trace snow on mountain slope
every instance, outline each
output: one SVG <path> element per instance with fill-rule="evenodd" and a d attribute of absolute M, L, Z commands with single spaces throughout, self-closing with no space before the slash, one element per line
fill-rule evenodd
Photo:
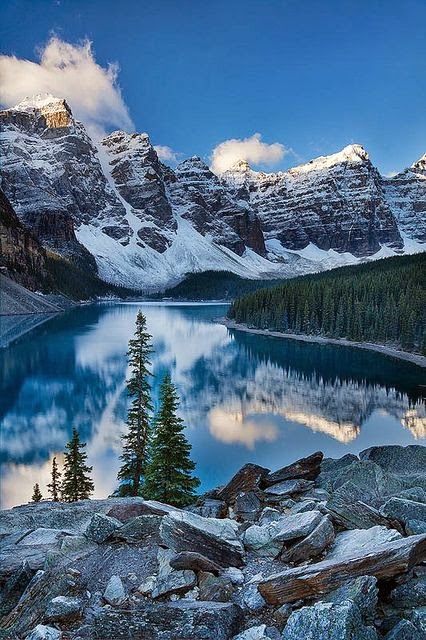
<path fill-rule="evenodd" d="M 423 250 L 426 233 L 426 160 L 422 158 L 409 169 L 391 179 L 383 179 L 371 163 L 365 150 L 359 145 L 351 145 L 336 154 L 322 157 L 288 171 L 268 174 L 254 171 L 243 161 L 218 177 L 198 156 L 185 160 L 173 170 L 160 162 L 147 134 L 112 133 L 95 145 L 82 124 L 74 119 L 66 101 L 44 94 L 24 101 L 14 108 L 0 112 L 1 185 L 23 223 L 48 247 L 99 272 L 105 280 L 139 289 L 151 290 L 164 288 L 180 281 L 187 273 L 208 270 L 227 270 L 248 278 L 288 277 L 397 253 Z"/>

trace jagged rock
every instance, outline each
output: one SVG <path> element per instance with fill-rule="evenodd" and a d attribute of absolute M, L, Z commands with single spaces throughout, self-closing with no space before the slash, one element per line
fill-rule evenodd
<path fill-rule="evenodd" d="M 365 575 L 372 575 L 379 579 L 391 577 L 408 571 L 416 564 L 424 558 L 426 553 L 426 536 L 411 536 L 371 547 L 357 552 L 348 550 L 347 554 L 310 565 L 287 570 L 264 580 L 259 584 L 259 590 L 265 600 L 271 604 L 279 605 L 308 597 L 328 593 L 350 579 Z"/>
<path fill-rule="evenodd" d="M 238 585 L 242 585 L 244 582 L 244 574 L 241 570 L 234 567 L 229 567 L 225 569 L 224 569 L 222 573 L 222 574 L 230 579 L 233 584 Z"/>
<path fill-rule="evenodd" d="M 217 498 L 228 503 L 233 503 L 238 496 L 243 493 L 247 493 L 255 490 L 259 487 L 261 482 L 266 476 L 270 470 L 255 464 L 246 464 L 236 473 L 226 486 L 221 489 L 217 494 Z"/>
<path fill-rule="evenodd" d="M 405 524 L 405 530 L 408 536 L 409 535 L 416 535 L 426 533 L 426 521 L 414 520 L 408 520 Z"/>
<path fill-rule="evenodd" d="M 78 597 L 58 596 L 51 599 L 46 608 L 45 615 L 45 621 L 52 622 L 69 622 L 80 617 L 84 604 L 82 599 Z"/>
<path fill-rule="evenodd" d="M 296 480 L 288 480 L 277 483 L 272 485 L 265 489 L 265 494 L 273 496 L 278 496 L 283 497 L 297 495 L 309 491 L 314 485 L 313 481 L 309 481 L 302 479 L 298 479 Z"/>
<path fill-rule="evenodd" d="M 424 638 L 419 637 L 419 631 L 410 621 L 406 620 L 401 620 L 390 632 L 385 636 L 385 640 L 424 640 Z"/>
<path fill-rule="evenodd" d="M 283 640 L 299 640 L 303 638 L 326 638 L 332 640 L 377 640 L 377 634 L 374 628 L 365 626 L 362 621 L 358 607 L 353 602 L 344 602 L 340 604 L 324 603 L 322 602 L 310 607 L 305 607 L 292 613 L 287 623 L 282 636 Z"/>
<path fill-rule="evenodd" d="M 228 514 L 228 508 L 226 504 L 223 500 L 218 500 L 210 498 L 207 498 L 202 501 L 202 504 L 193 506 L 188 508 L 187 510 L 193 513 L 195 513 L 204 517 L 217 518 L 226 518 Z"/>
<path fill-rule="evenodd" d="M 113 606 L 119 606 L 124 602 L 126 598 L 126 593 L 121 579 L 118 575 L 113 575 L 109 580 L 103 595 L 104 600 L 109 604 Z"/>
<path fill-rule="evenodd" d="M 291 515 L 292 514 L 301 513 L 303 512 L 310 511 L 318 509 L 319 505 L 316 501 L 307 499 L 295 504 L 290 510 Z"/>
<path fill-rule="evenodd" d="M 26 638 L 26 640 L 59 640 L 61 636 L 61 632 L 54 628 L 40 624 L 36 626 Z"/>
<path fill-rule="evenodd" d="M 377 579 L 373 576 L 361 576 L 348 582 L 326 595 L 324 601 L 338 604 L 348 600 L 356 604 L 360 611 L 363 621 L 372 624 L 376 615 L 376 609 L 378 602 L 378 596 Z"/>
<path fill-rule="evenodd" d="M 261 509 L 262 505 L 261 501 L 255 491 L 249 491 L 251 492 L 242 493 L 237 496 L 233 507 L 233 511 L 237 520 L 240 521 L 245 521 L 254 522 L 257 518 Z"/>
<path fill-rule="evenodd" d="M 259 518 L 259 525 L 262 526 L 281 519 L 283 514 L 277 509 L 270 507 L 265 507 L 262 512 Z"/>
<path fill-rule="evenodd" d="M 421 487 L 415 486 L 404 490 L 399 493 L 394 497 L 402 498 L 415 501 L 415 502 L 419 502 L 426 503 L 426 491 Z"/>
<path fill-rule="evenodd" d="M 156 576 L 148 576 L 139 586 L 137 590 L 137 591 L 143 595 L 147 595 L 151 594 L 155 587 L 156 583 Z"/>
<path fill-rule="evenodd" d="M 250 628 L 242 632 L 235 636 L 234 636 L 233 640 L 263 640 L 270 637 L 266 635 L 266 624 L 263 624 Z"/>
<path fill-rule="evenodd" d="M 234 591 L 234 587 L 231 579 L 225 575 L 222 575 L 218 577 L 208 572 L 203 571 L 199 575 L 198 583 L 199 589 L 199 596 L 200 600 L 223 602 L 229 602 Z"/>
<path fill-rule="evenodd" d="M 160 529 L 161 538 L 166 545 L 176 551 L 194 551 L 203 555 L 223 567 L 230 566 L 240 567 L 243 563 L 244 549 L 242 544 L 237 535 L 238 524 L 230 519 L 207 519 L 192 513 L 175 511 L 164 517 Z"/>
<path fill-rule="evenodd" d="M 401 446 L 399 445 L 389 445 L 387 446 L 378 446 L 372 447 L 363 451 L 359 454 L 360 459 L 364 461 L 371 461 L 386 471 L 396 475 L 400 478 L 407 487 L 419 486 L 426 490 L 426 476 L 425 472 L 426 464 L 426 447 L 418 445 Z"/>
<path fill-rule="evenodd" d="M 37 528 L 37 529 L 23 536 L 21 540 L 17 543 L 20 546 L 54 545 L 58 542 L 59 539 L 65 536 L 68 532 L 55 529 L 47 528 Z"/>
<path fill-rule="evenodd" d="M 167 594 L 178 593 L 184 593 L 194 587 L 197 583 L 196 574 L 191 570 L 178 570 L 171 568 L 170 561 L 174 556 L 173 551 L 160 548 L 157 555 L 159 568 L 155 586 L 151 594 L 154 599 Z"/>
<path fill-rule="evenodd" d="M 89 540 L 86 536 L 82 535 L 73 536 L 69 535 L 64 538 L 61 543 L 60 550 L 62 554 L 67 555 L 73 555 L 73 554 L 92 550 L 96 548 L 96 543 Z"/>
<path fill-rule="evenodd" d="M 94 618 L 89 625 L 79 629 L 79 637 L 85 640 L 116 640 L 120 637 L 124 640 L 135 640 L 145 638 L 152 640 L 181 640 L 186 637 L 195 640 L 206 640 L 212 638 L 216 640 L 229 640 L 239 631 L 242 620 L 242 612 L 240 608 L 232 603 L 181 600 L 176 602 L 149 603 L 145 602 L 140 606 L 129 610 L 101 610 Z"/>
<path fill-rule="evenodd" d="M 262 479 L 262 486 L 267 487 L 288 480 L 302 479 L 309 480 L 315 480 L 318 475 L 319 475 L 323 458 L 323 453 L 319 451 L 305 458 L 303 458 L 268 475 Z"/>
<path fill-rule="evenodd" d="M 239 595 L 240 599 L 241 606 L 246 610 L 253 612 L 258 612 L 266 607 L 266 602 L 260 593 L 258 589 L 259 580 L 253 580 L 243 586 Z"/>
<path fill-rule="evenodd" d="M 243 541 L 246 548 L 262 555 L 275 557 L 281 552 L 285 544 L 304 537 L 310 534 L 323 518 L 322 514 L 317 511 L 313 511 L 287 516 L 282 516 L 281 519 L 262 526 L 257 525 L 253 525 L 246 530 L 243 535 Z"/>
<path fill-rule="evenodd" d="M 196 572 L 202 571 L 210 573 L 217 576 L 223 571 L 219 565 L 200 554 L 194 552 L 186 551 L 174 555 L 170 560 L 170 566 L 175 569 L 182 570 L 189 569 Z"/>
<path fill-rule="evenodd" d="M 410 611 L 409 618 L 413 624 L 417 629 L 424 637 L 426 634 L 426 607 L 421 607 Z"/>
<path fill-rule="evenodd" d="M 426 606 L 426 576 L 422 576 L 420 577 L 411 579 L 407 582 L 395 587 L 391 592 L 389 598 L 394 607 L 401 609 L 406 609 Z"/>
<path fill-rule="evenodd" d="M 423 503 L 396 497 L 392 497 L 381 507 L 381 513 L 388 518 L 396 519 L 402 523 L 406 527 L 409 522 L 412 521 L 424 522 L 426 525 L 426 504 Z"/>
<path fill-rule="evenodd" d="M 30 567 L 28 562 L 24 561 L 17 571 L 11 575 L 3 586 L 0 592 L 0 615 L 5 615 L 11 611 L 16 605 L 33 577 L 34 573 Z"/>
<path fill-rule="evenodd" d="M 350 465 L 359 459 L 355 454 L 347 454 L 338 459 L 331 458 L 324 458 L 321 463 L 320 472 L 316 480 L 316 485 L 326 490 L 332 489 L 335 480 L 340 475 L 344 468 Z"/>
<path fill-rule="evenodd" d="M 136 498 L 121 499 L 109 509 L 106 515 L 123 523 L 139 516 L 152 515 L 163 516 L 175 510 L 179 511 L 179 509 L 154 500 L 145 500 L 136 497 Z"/>
<path fill-rule="evenodd" d="M 140 542 L 149 537 L 155 536 L 159 536 L 160 527 L 162 520 L 162 516 L 154 515 L 141 515 L 126 521 L 113 535 L 115 537 L 130 543 L 135 543 Z"/>
<path fill-rule="evenodd" d="M 381 526 L 375 526 L 368 529 L 356 529 L 342 532 L 337 535 L 334 543 L 327 556 L 327 559 L 334 559 L 348 555 L 348 553 L 365 551 L 368 552 L 376 546 L 401 539 L 402 536 L 397 531 Z"/>
<path fill-rule="evenodd" d="M 104 542 L 114 534 L 116 533 L 121 526 L 121 522 L 107 515 L 95 513 L 92 518 L 86 530 L 85 534 L 88 539 L 99 544 Z"/>
<path fill-rule="evenodd" d="M 328 517 L 326 515 L 318 524 L 304 539 L 285 550 L 280 556 L 281 560 L 286 563 L 292 563 L 303 562 L 318 557 L 323 553 L 325 549 L 329 547 L 334 540 L 335 534 L 333 526 Z"/>
<path fill-rule="evenodd" d="M 292 606 L 289 604 L 284 604 L 272 613 L 273 619 L 281 631 L 282 631 L 286 623 L 292 612 Z"/>

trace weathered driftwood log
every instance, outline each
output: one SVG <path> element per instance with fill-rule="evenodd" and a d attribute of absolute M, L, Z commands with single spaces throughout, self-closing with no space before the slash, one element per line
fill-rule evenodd
<path fill-rule="evenodd" d="M 306 566 L 294 568 L 272 576 L 259 583 L 258 589 L 264 599 L 270 604 L 279 605 L 326 593 L 338 587 L 349 579 L 364 575 L 372 575 L 379 579 L 394 576 L 408 571 L 416 564 L 426 559 L 426 534 L 404 538 L 371 548 L 371 552 L 359 554 L 351 554 L 349 549 L 346 556 Z"/>
<path fill-rule="evenodd" d="M 297 479 L 314 480 L 319 475 L 321 464 L 323 457 L 323 453 L 319 451 L 307 457 L 299 460 L 272 473 L 269 473 L 266 477 L 262 479 L 262 486 L 267 487 L 286 480 Z"/>

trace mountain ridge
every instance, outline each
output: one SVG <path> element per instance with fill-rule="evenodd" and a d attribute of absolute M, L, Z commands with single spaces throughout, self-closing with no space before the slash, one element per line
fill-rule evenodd
<path fill-rule="evenodd" d="M 106 281 L 138 289 L 159 290 L 177 283 L 187 274 L 211 270 L 227 271 L 251 278 L 277 278 L 295 276 L 340 265 L 407 252 L 421 251 L 426 240 L 426 155 L 392 178 L 382 177 L 361 145 L 349 145 L 337 153 L 321 157 L 289 170 L 272 173 L 254 172 L 244 160 L 218 176 L 197 156 L 184 160 L 173 169 L 161 162 L 146 133 L 112 132 L 97 143 L 92 140 L 83 124 L 75 120 L 66 100 L 42 94 L 0 112 L 1 185 L 21 221 L 40 241 L 42 245 L 78 263 Z"/>

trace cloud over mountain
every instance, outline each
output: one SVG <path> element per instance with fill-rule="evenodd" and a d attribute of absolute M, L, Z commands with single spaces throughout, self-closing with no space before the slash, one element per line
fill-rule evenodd
<path fill-rule="evenodd" d="M 250 137 L 242 139 L 230 139 L 223 142 L 216 146 L 212 153 L 212 157 L 211 170 L 218 174 L 227 170 L 238 161 L 242 160 L 252 164 L 274 164 L 280 161 L 290 150 L 286 149 L 285 146 L 277 142 L 270 144 L 263 142 L 260 133 L 255 133 Z"/>
<path fill-rule="evenodd" d="M 13 106 L 28 96 L 40 93 L 50 93 L 58 97 L 64 97 L 70 105 L 76 117 L 94 129 L 104 129 L 110 127 L 116 127 L 133 130 L 133 124 L 117 82 L 119 68 L 116 63 L 110 63 L 105 69 L 96 62 L 90 41 L 86 40 L 80 44 L 70 44 L 54 35 L 40 52 L 40 61 L 36 62 L 5 55 L 0 56 L 0 102 L 7 107 Z"/>

